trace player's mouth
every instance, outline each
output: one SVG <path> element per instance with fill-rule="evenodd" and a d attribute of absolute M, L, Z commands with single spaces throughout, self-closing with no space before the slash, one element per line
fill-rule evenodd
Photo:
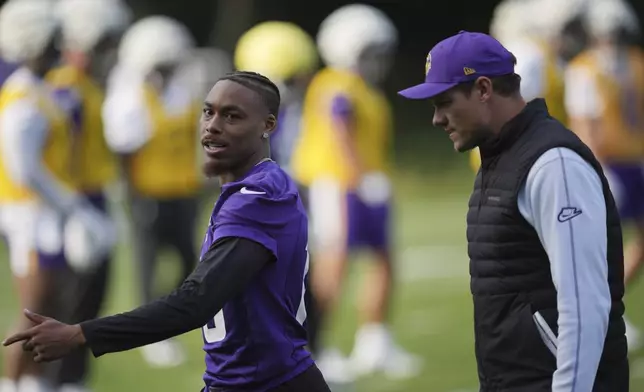
<path fill-rule="evenodd" d="M 218 155 L 226 149 L 227 145 L 223 143 L 207 140 L 203 140 L 202 143 L 203 148 L 207 155 Z"/>

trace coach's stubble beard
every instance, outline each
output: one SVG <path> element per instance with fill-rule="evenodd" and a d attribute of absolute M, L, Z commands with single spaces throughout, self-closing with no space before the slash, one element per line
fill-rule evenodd
<path fill-rule="evenodd" d="M 463 138 L 461 145 L 455 145 L 455 150 L 461 153 L 469 151 L 475 148 L 483 146 L 488 143 L 492 140 L 494 140 L 494 131 L 488 126 L 481 125 L 469 134 L 469 138 Z"/>

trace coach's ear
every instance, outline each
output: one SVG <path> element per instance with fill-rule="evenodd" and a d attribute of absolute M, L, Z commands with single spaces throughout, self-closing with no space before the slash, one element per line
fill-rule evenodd
<path fill-rule="evenodd" d="M 493 85 L 491 79 L 487 77 L 480 77 L 475 80 L 474 89 L 475 93 L 479 95 L 479 100 L 482 102 L 487 102 L 491 97 L 493 93 Z"/>

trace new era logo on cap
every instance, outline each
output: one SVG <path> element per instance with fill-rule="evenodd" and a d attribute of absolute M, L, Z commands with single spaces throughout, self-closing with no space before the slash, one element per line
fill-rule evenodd
<path fill-rule="evenodd" d="M 514 56 L 494 38 L 486 34 L 463 31 L 438 43 L 430 51 L 425 62 L 425 82 L 399 92 L 402 96 L 412 99 L 424 99 L 431 98 L 461 83 L 471 81 L 481 76 L 494 77 L 513 73 L 515 61 Z"/>

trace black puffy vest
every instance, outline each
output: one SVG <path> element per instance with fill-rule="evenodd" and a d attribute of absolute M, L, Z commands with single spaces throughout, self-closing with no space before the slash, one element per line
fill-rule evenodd
<path fill-rule="evenodd" d="M 470 259 L 471 288 L 474 304 L 476 353 L 481 392 L 515 392 L 550 391 L 553 373 L 556 369 L 556 358 L 546 344 L 546 337 L 536 320 L 545 321 L 553 334 L 557 336 L 557 294 L 552 280 L 548 257 L 533 227 L 523 218 L 518 208 L 518 194 L 532 166 L 541 155 L 552 148 L 563 147 L 573 150 L 588 162 L 597 172 L 602 181 L 607 213 L 607 249 L 608 277 L 612 300 L 612 307 L 604 351 L 596 379 L 594 392 L 628 392 L 627 348 L 623 318 L 623 249 L 620 222 L 614 201 L 601 167 L 590 150 L 578 137 L 549 115 L 544 101 L 539 99 L 529 103 L 523 111 L 506 125 L 497 139 L 481 147 L 482 162 L 469 203 L 467 222 L 468 251 Z"/>

